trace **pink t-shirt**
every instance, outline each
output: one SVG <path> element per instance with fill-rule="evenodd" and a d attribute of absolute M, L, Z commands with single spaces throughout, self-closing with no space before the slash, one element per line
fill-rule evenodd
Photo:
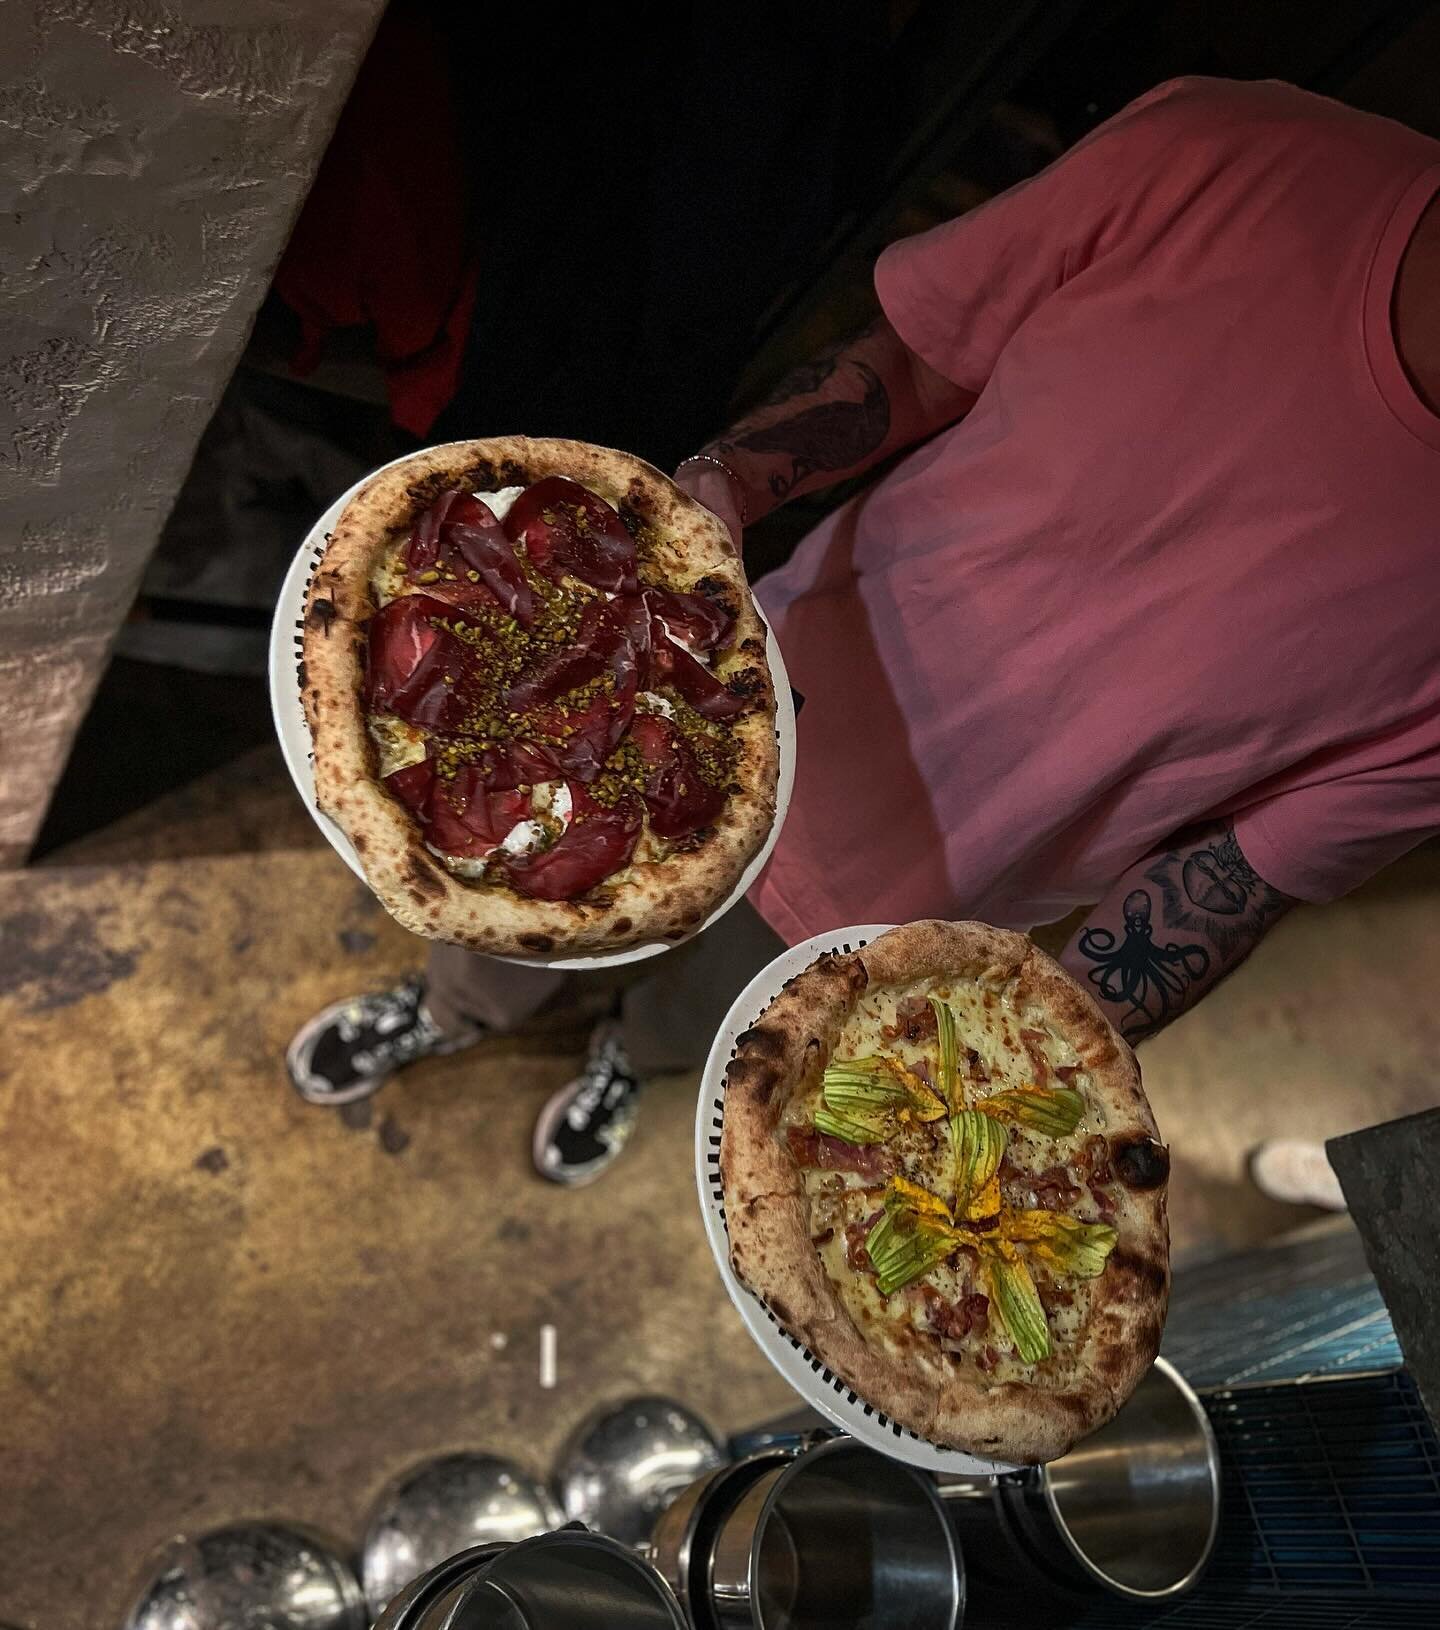
<path fill-rule="evenodd" d="M 1440 827 L 1440 425 L 1411 386 L 1394 347 L 1388 312 L 1401 253 L 1440 181 L 1440 142 L 1284 85 L 1188 80 L 1161 86 L 1100 128 L 1045 172 L 973 212 L 885 251 L 875 273 L 882 306 L 903 340 L 939 372 L 979 396 L 971 412 L 818 527 L 760 591 L 803 703 L 795 793 L 777 852 L 751 898 L 789 940 L 837 926 L 947 914 L 1027 928 L 1099 899 L 1122 872 L 1194 819 L 1233 815 L 1242 851 L 1268 883 L 1307 901 L 1339 895 Z"/>

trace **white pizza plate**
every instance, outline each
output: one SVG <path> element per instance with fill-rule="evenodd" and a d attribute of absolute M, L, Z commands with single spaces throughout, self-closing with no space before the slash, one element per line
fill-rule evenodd
<path fill-rule="evenodd" d="M 366 881 L 362 864 L 344 832 L 316 806 L 311 741 L 301 701 L 299 678 L 305 598 L 310 580 L 343 508 L 379 469 L 359 480 L 324 512 L 301 544 L 282 585 L 271 628 L 269 666 L 272 713 L 285 762 L 303 803 L 330 844 L 361 881 Z M 742 899 L 760 873 L 778 839 L 789 804 L 795 774 L 795 709 L 785 664 L 773 631 L 767 627 L 767 655 L 775 691 L 779 764 L 775 817 L 765 844 L 744 871 L 734 889 L 696 931 L 702 933 Z M 505 958 L 526 965 L 578 971 L 600 969 L 649 958 L 673 948 L 676 941 L 649 941 L 615 952 L 573 957 Z"/>
<path fill-rule="evenodd" d="M 732 1269 L 720 1174 L 720 1149 L 724 1117 L 726 1069 L 735 1054 L 738 1037 L 753 1026 L 784 985 L 826 952 L 849 953 L 860 948 L 894 925 L 882 924 L 843 928 L 813 937 L 785 951 L 757 974 L 736 999 L 717 1033 L 703 1072 L 696 1121 L 695 1150 L 697 1184 L 707 1236 L 724 1285 L 753 1339 L 770 1362 L 811 1407 L 857 1440 L 889 1456 L 926 1470 L 969 1476 L 989 1476 L 1016 1468 L 930 1443 L 862 1399 L 795 1338 L 787 1333 L 761 1299 L 741 1283 Z"/>

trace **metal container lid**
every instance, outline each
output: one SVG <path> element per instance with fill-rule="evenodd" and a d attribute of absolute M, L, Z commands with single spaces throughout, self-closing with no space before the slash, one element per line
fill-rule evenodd
<path fill-rule="evenodd" d="M 657 1520 L 675 1496 L 722 1461 L 721 1445 L 702 1420 L 676 1401 L 647 1395 L 597 1410 L 579 1425 L 558 1458 L 555 1482 L 567 1517 L 633 1547 L 645 1544 Z"/>
<path fill-rule="evenodd" d="M 405 1586 L 446 1559 L 479 1545 L 514 1542 L 559 1527 L 565 1518 L 547 1488 L 514 1463 L 486 1454 L 461 1453 L 430 1460 L 408 1469 L 384 1488 L 373 1506 L 362 1547 L 361 1575 L 371 1615 L 379 1615 Z"/>
<path fill-rule="evenodd" d="M 368 1618 L 358 1581 L 343 1557 L 343 1548 L 304 1526 L 286 1523 L 247 1521 L 228 1524 L 195 1537 L 179 1535 L 164 1543 L 151 1558 L 134 1605 L 125 1620 L 126 1630 L 188 1630 L 217 1625 L 264 1625 L 269 1630 L 363 1630 Z"/>

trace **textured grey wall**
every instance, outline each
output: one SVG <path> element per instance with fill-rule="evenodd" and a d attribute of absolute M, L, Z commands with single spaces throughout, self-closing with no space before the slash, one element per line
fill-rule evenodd
<path fill-rule="evenodd" d="M 0 0 L 0 437 L 0 865 L 24 858 L 119 625 L 208 417 L 230 373 L 379 15 L 381 0 Z"/>

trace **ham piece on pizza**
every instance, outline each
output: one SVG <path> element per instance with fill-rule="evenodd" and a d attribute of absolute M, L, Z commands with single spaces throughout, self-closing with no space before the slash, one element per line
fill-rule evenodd
<path fill-rule="evenodd" d="M 506 437 L 432 447 L 380 472 L 345 506 L 311 582 L 304 619 L 302 693 L 313 742 L 317 805 L 346 832 L 379 899 L 413 932 L 502 956 L 589 953 L 687 937 L 732 890 L 772 826 L 778 758 L 764 631 L 727 531 L 715 517 L 638 457 L 573 441 Z"/>
<path fill-rule="evenodd" d="M 1135 1057 L 1086 992 L 1024 936 L 974 923 L 923 921 L 888 931 L 852 955 L 824 955 L 786 986 L 739 1042 L 727 1074 L 720 1166 L 733 1267 L 787 1330 L 867 1403 L 932 1442 L 1012 1464 L 1053 1460 L 1114 1415 L 1156 1357 L 1170 1288 L 1166 1196 L 1169 1161 L 1142 1089 Z"/>

